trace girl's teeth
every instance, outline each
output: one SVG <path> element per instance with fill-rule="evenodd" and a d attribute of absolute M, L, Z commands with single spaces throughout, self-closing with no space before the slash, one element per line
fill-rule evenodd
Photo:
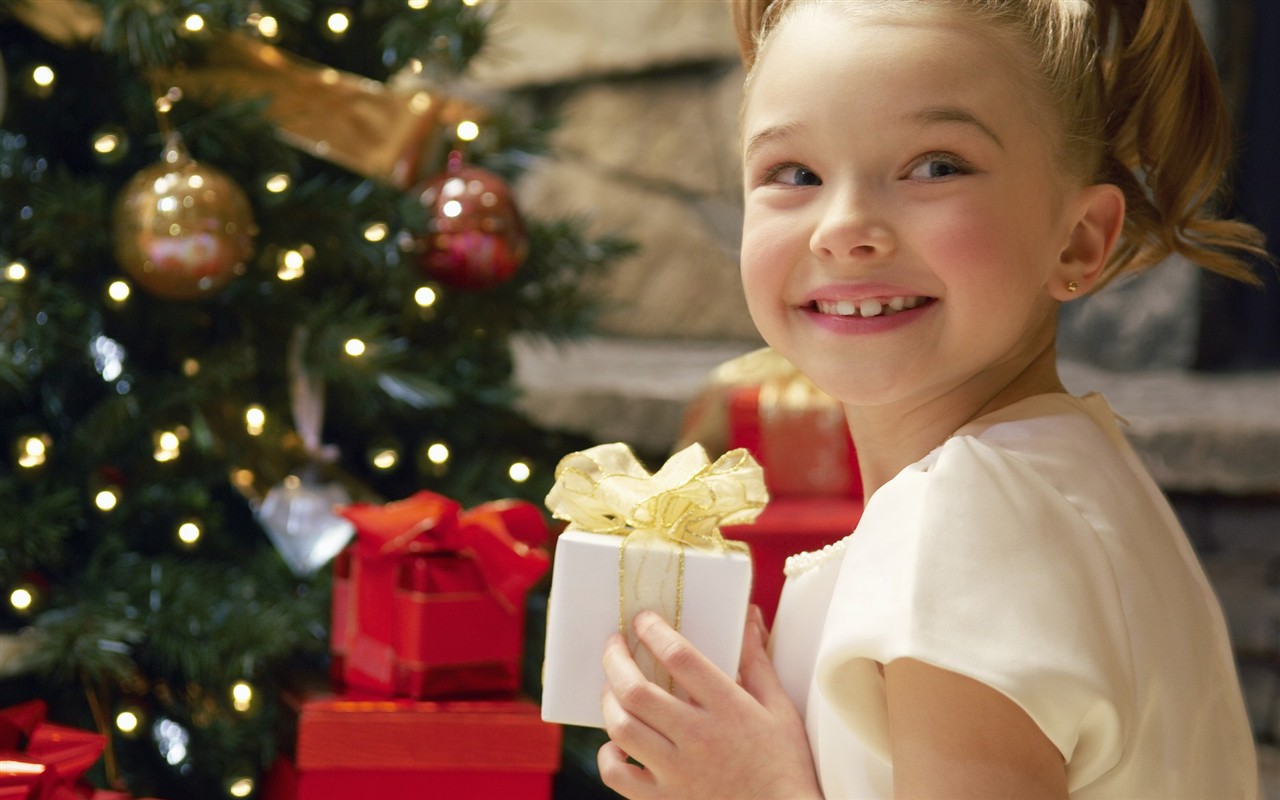
<path fill-rule="evenodd" d="M 865 300 L 860 303 L 848 300 L 830 301 L 819 301 L 816 305 L 820 313 L 852 317 L 874 317 L 886 313 L 894 313 L 907 309 L 914 308 L 922 302 L 921 298 L 912 296 L 895 296 L 884 302 L 874 299 Z"/>

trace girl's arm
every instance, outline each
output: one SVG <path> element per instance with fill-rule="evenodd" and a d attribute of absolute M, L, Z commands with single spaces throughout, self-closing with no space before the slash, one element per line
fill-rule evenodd
<path fill-rule="evenodd" d="M 748 620 L 740 666 L 741 685 L 722 672 L 656 614 L 645 612 L 635 618 L 637 636 L 690 698 L 684 701 L 646 679 L 637 667 L 622 637 L 616 634 L 606 645 L 603 661 L 607 683 L 601 702 L 610 740 L 597 755 L 603 782 L 615 791 L 634 800 L 685 798 L 700 800 L 751 798 L 755 800 L 804 800 L 821 797 L 802 720 L 779 681 L 766 652 L 764 623 L 758 608 L 753 606 Z M 644 767 L 628 762 L 629 756 Z"/>
<path fill-rule="evenodd" d="M 895 797 L 908 798 L 946 797 L 955 799 L 1008 797 L 1035 799 L 1068 798 L 1066 773 L 1062 755 L 1026 712 L 1002 693 L 974 679 L 912 659 L 898 659 L 884 666 Z"/>

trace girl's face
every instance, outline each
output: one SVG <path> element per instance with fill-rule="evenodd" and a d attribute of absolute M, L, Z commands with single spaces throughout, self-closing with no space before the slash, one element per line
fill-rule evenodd
<path fill-rule="evenodd" d="M 858 14 L 819 4 L 798 10 L 772 34 L 750 85 L 743 113 L 745 205 L 741 268 L 749 310 L 764 339 L 829 393 L 854 406 L 906 405 L 920 407 L 960 392 L 1002 391 L 1038 355 L 1053 347 L 1055 304 L 1049 293 L 1058 261 L 1071 229 L 1064 214 L 1069 183 L 1055 167 L 1046 121 L 1016 62 L 993 40 L 948 17 Z"/>

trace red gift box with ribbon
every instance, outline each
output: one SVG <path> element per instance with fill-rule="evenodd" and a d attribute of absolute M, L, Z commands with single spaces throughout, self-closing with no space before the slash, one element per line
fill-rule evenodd
<path fill-rule="evenodd" d="M 760 606 L 767 622 L 772 622 L 784 581 L 783 565 L 791 554 L 819 549 L 848 535 L 855 528 L 863 509 L 863 494 L 856 452 L 840 402 L 818 389 L 811 381 L 772 349 L 763 348 L 730 360 L 714 370 L 706 386 L 686 409 L 678 448 L 697 440 L 713 453 L 739 448 L 747 449 L 762 466 L 771 501 L 750 526 L 725 526 L 724 537 L 749 543 L 755 568 L 751 601 Z"/>
<path fill-rule="evenodd" d="M 97 733 L 46 722 L 47 705 L 41 700 L 34 700 L 0 710 L 0 798 L 28 800 L 83 800 L 96 797 L 96 790 L 81 779 L 82 775 L 101 757 L 106 745 L 105 737 Z"/>
<path fill-rule="evenodd" d="M 761 461 L 772 501 L 753 525 L 725 527 L 724 536 L 750 544 L 756 573 L 752 599 L 761 609 L 767 624 L 772 624 L 785 577 L 783 571 L 787 557 L 796 553 L 817 550 L 852 533 L 863 511 L 862 487 L 854 445 L 838 402 L 819 394 L 815 388 L 796 377 L 782 383 L 738 388 L 730 393 L 728 403 L 728 446 L 745 448 Z"/>
<path fill-rule="evenodd" d="M 356 526 L 356 541 L 335 560 L 331 637 L 334 683 L 349 690 L 420 699 L 511 695 L 520 687 L 525 595 L 549 568 L 549 555 L 540 547 L 547 535 L 546 521 L 538 508 L 524 501 L 498 500 L 463 511 L 457 501 L 423 490 L 403 500 L 382 505 L 356 503 L 337 510 Z"/>

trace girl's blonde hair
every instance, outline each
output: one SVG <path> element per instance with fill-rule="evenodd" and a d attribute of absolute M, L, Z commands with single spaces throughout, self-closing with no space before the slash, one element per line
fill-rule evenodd
<path fill-rule="evenodd" d="M 1232 144 L 1228 115 L 1212 60 L 1186 0 L 856 0 L 851 6 L 904 7 L 918 11 L 946 8 L 961 11 L 1022 43 L 1060 123 L 1059 149 L 1064 169 L 1089 183 L 1111 183 L 1123 190 L 1127 206 L 1125 225 L 1098 286 L 1122 273 L 1143 270 L 1175 252 L 1209 270 L 1257 284 L 1249 262 L 1254 258 L 1269 260 L 1260 231 L 1244 222 L 1217 218 L 1213 209 L 1221 197 Z M 731 0 L 734 22 L 748 78 L 770 33 L 795 7 L 812 4 L 812 0 Z"/>

